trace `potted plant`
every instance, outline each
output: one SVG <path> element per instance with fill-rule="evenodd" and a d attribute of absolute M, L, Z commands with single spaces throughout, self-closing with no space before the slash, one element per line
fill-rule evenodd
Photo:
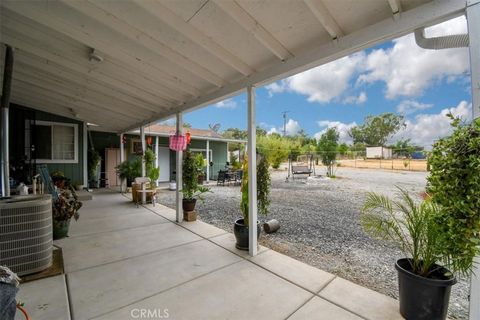
<path fill-rule="evenodd" d="M 157 187 L 157 182 L 159 178 L 160 170 L 160 168 L 156 167 L 158 168 L 151 168 L 149 174 L 148 172 L 148 176 L 151 182 L 150 181 L 150 186 L 152 189 Z"/>
<path fill-rule="evenodd" d="M 451 136 L 441 139 L 435 143 L 428 159 L 431 168 L 425 201 L 416 203 L 405 190 L 401 190 L 402 201 L 393 201 L 384 196 L 369 194 L 362 211 L 361 222 L 366 231 L 374 236 L 394 241 L 410 257 L 398 260 L 395 266 L 398 272 L 399 286 L 400 314 L 408 319 L 446 319 L 451 286 L 457 282 L 453 274 L 469 275 L 472 270 L 475 256 L 480 254 L 480 198 L 476 195 L 480 187 L 480 120 L 468 125 L 461 125 L 460 120 L 450 115 L 455 131 Z"/>
<path fill-rule="evenodd" d="M 94 149 L 92 148 L 88 150 L 88 162 L 87 166 L 88 168 L 89 184 L 91 184 L 91 187 L 99 187 L 98 168 L 101 162 L 101 158 L 100 154 Z"/>
<path fill-rule="evenodd" d="M 72 216 L 77 221 L 79 217 L 78 210 L 81 208 L 82 204 L 78 199 L 75 193 L 70 190 L 66 189 L 61 189 L 59 193 L 57 201 L 54 202 L 52 206 L 53 237 L 54 240 L 63 238 L 68 236 L 69 227 Z"/>
<path fill-rule="evenodd" d="M 203 156 L 201 153 L 198 153 L 195 157 L 196 165 L 198 169 L 198 183 L 199 185 L 203 185 L 205 179 L 205 175 L 204 168 L 206 166 L 204 157 Z"/>
<path fill-rule="evenodd" d="M 55 172 L 51 173 L 51 177 L 52 181 L 57 188 L 61 188 L 62 189 L 66 188 L 67 183 L 68 185 L 69 180 L 64 174 L 62 171 L 53 171 Z"/>
<path fill-rule="evenodd" d="M 182 206 L 185 216 L 185 212 L 192 212 L 194 211 L 197 199 L 204 201 L 203 194 L 211 190 L 198 184 L 198 163 L 190 151 L 186 151 L 184 156 L 183 163 L 183 170 L 182 181 L 183 187 L 181 191 L 183 194 Z"/>
<path fill-rule="evenodd" d="M 249 208 L 248 185 L 248 162 L 245 157 L 243 164 L 243 172 L 241 188 L 241 198 L 240 207 L 243 217 L 236 220 L 234 224 L 234 233 L 236 240 L 236 248 L 243 250 L 249 250 Z M 269 163 L 267 157 L 263 157 L 258 154 L 257 177 L 257 207 L 259 215 L 267 215 L 270 203 L 270 186 L 271 180 L 269 170 Z M 257 221 L 257 240 L 261 230 L 259 221 Z"/>
<path fill-rule="evenodd" d="M 76 181 L 72 184 L 76 191 L 80 191 L 84 189 L 84 185 L 80 182 L 78 181 Z"/>

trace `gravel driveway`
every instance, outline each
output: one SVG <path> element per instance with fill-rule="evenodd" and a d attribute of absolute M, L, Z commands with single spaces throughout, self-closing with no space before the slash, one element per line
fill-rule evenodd
<path fill-rule="evenodd" d="M 285 182 L 286 171 L 272 171 L 271 205 L 268 219 L 274 218 L 280 221 L 281 227 L 277 233 L 271 235 L 261 234 L 260 243 L 275 250 L 379 292 L 397 298 L 398 294 L 397 279 L 394 262 L 404 255 L 390 244 L 372 239 L 363 232 L 359 222 L 359 212 L 367 192 L 372 191 L 383 193 L 390 196 L 395 196 L 397 185 L 417 194 L 424 190 L 426 181 L 426 173 L 364 169 L 340 168 L 336 171 L 337 179 L 313 178 Z M 196 205 L 200 219 L 233 233 L 233 221 L 239 216 L 240 190 L 239 186 L 216 186 L 213 181 L 212 192 L 207 195 L 205 203 Z M 449 318 L 467 319 L 469 281 L 461 279 L 452 289 Z M 159 196 L 159 202 L 174 209 L 175 192 L 165 191 Z M 326 172 L 324 168 L 318 167 L 316 173 Z"/>

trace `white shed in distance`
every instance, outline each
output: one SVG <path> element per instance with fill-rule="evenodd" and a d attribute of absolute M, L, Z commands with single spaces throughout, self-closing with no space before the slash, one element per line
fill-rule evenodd
<path fill-rule="evenodd" d="M 367 147 L 366 150 L 366 158 L 369 159 L 391 159 L 392 157 L 392 149 L 384 147 Z"/>

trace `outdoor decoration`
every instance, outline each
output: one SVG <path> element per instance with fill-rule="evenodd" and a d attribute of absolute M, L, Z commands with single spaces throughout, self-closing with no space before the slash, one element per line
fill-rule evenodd
<path fill-rule="evenodd" d="M 146 139 L 147 145 L 150 146 L 153 144 L 153 138 L 150 136 L 149 135 Z"/>
<path fill-rule="evenodd" d="M 400 312 L 405 319 L 446 319 L 451 288 L 456 282 L 455 273 L 466 276 L 472 273 L 475 256 L 480 255 L 480 200 L 477 195 L 480 185 L 480 120 L 468 125 L 462 125 L 459 119 L 450 115 L 455 130 L 451 136 L 439 140 L 434 144 L 428 160 L 431 170 L 428 178 L 427 193 L 423 194 L 423 201 L 417 201 L 411 198 L 407 191 L 399 188 L 401 200 L 392 200 L 382 195 L 370 193 L 363 207 L 361 221 L 365 230 L 373 236 L 389 240 L 397 244 L 408 257 L 397 261 L 395 266 L 398 272 Z"/>
<path fill-rule="evenodd" d="M 181 191 L 183 194 L 182 206 L 184 213 L 184 217 L 186 221 L 191 221 L 196 219 L 196 214 L 190 214 L 194 212 L 197 199 L 201 201 L 204 201 L 203 193 L 210 192 L 210 188 L 205 187 L 198 184 L 198 175 L 199 171 L 198 162 L 191 152 L 187 151 L 184 158 L 183 163 L 183 175 L 182 177 L 183 187 Z"/>
<path fill-rule="evenodd" d="M 53 223 L 53 240 L 63 238 L 68 236 L 69 227 L 72 216 L 77 221 L 79 217 L 78 211 L 82 206 L 82 202 L 78 201 L 78 198 L 75 193 L 70 190 L 66 189 L 61 189 L 58 193 L 58 200 L 54 202 L 52 207 Z"/>
<path fill-rule="evenodd" d="M 236 248 L 243 250 L 248 250 L 249 246 L 249 207 L 248 184 L 248 162 L 246 157 L 243 164 L 243 174 L 241 188 L 241 200 L 240 207 L 243 217 L 236 220 L 234 224 L 234 234 L 236 238 Z M 269 169 L 270 165 L 267 158 L 258 154 L 257 155 L 257 200 L 258 214 L 267 216 L 270 203 L 270 197 L 269 199 L 271 181 Z M 259 221 L 257 221 L 257 240 L 261 231 Z"/>
<path fill-rule="evenodd" d="M 186 149 L 187 143 L 186 136 L 184 135 L 179 134 L 175 133 L 176 134 L 171 134 L 169 137 L 169 148 L 174 151 L 182 151 Z"/>
<path fill-rule="evenodd" d="M 191 141 L 191 136 L 190 132 L 187 132 L 186 135 L 186 141 L 187 145 L 190 145 Z"/>

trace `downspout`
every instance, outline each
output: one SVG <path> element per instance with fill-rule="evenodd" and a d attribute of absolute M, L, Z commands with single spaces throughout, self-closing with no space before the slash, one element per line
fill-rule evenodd
<path fill-rule="evenodd" d="M 468 34 L 459 34 L 428 38 L 425 37 L 425 29 L 421 28 L 414 31 L 416 44 L 420 47 L 424 49 L 430 49 L 437 50 L 451 48 L 460 48 L 469 46 L 469 38 Z"/>
<path fill-rule="evenodd" d="M 1 196 L 6 197 L 10 196 L 9 153 L 9 109 L 11 88 L 14 58 L 14 51 L 12 47 L 6 45 L 5 59 L 3 77 L 3 86 L 1 100 L 1 118 L 0 141 L 1 148 L 0 152 L 1 168 Z"/>

